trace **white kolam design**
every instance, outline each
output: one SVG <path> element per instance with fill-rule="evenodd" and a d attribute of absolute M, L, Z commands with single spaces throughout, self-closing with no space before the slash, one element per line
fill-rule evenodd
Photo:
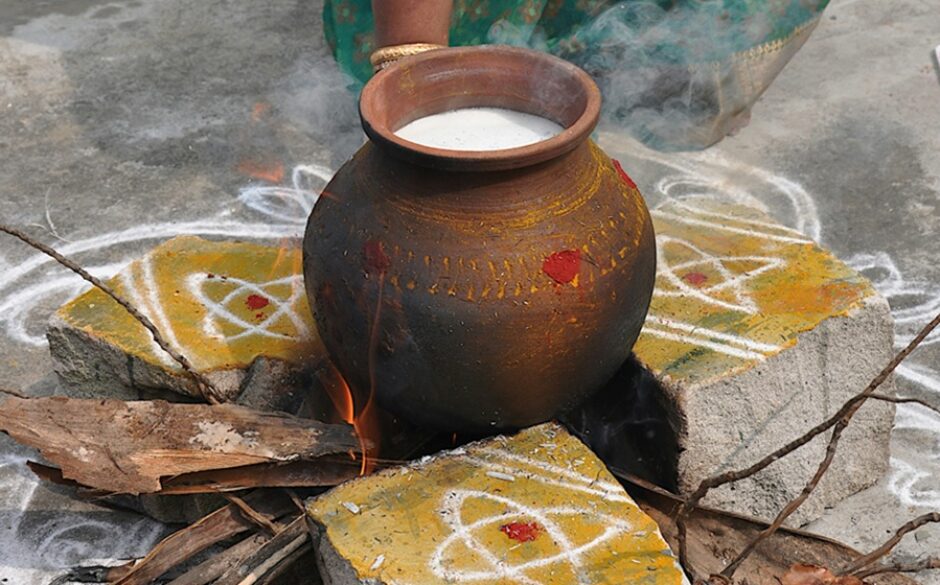
<path fill-rule="evenodd" d="M 311 338 L 311 332 L 304 320 L 296 311 L 298 304 L 305 295 L 302 275 L 293 275 L 260 283 L 253 282 L 228 276 L 223 283 L 203 273 L 193 273 L 186 278 L 187 288 L 198 301 L 208 310 L 202 324 L 202 330 L 208 336 L 230 342 L 253 336 L 273 338 L 305 340 Z M 257 294 L 267 299 L 275 309 L 258 322 L 251 322 L 241 318 L 230 309 L 231 303 L 240 302 L 242 298 L 251 294 Z M 221 286 L 230 289 L 220 300 L 213 299 L 205 290 L 206 282 L 212 282 L 214 286 Z M 272 330 L 272 326 L 278 323 L 281 319 L 288 319 L 293 326 L 295 333 L 291 334 Z M 285 285 L 289 286 L 292 294 L 286 299 L 280 298 L 277 293 L 277 288 Z M 238 331 L 233 334 L 225 334 L 220 324 L 224 322 Z"/>
<path fill-rule="evenodd" d="M 463 456 L 464 460 L 478 466 L 489 476 L 512 481 L 525 479 L 545 484 L 556 490 L 572 492 L 572 501 L 579 501 L 579 506 L 540 506 L 521 502 L 506 495 L 478 490 L 458 489 L 446 491 L 441 500 L 438 512 L 451 532 L 436 548 L 429 561 L 429 568 L 434 575 L 449 582 L 464 583 L 497 581 L 522 585 L 543 585 L 527 571 L 548 567 L 558 570 L 568 568 L 576 574 L 581 567 L 583 556 L 619 536 L 636 533 L 634 527 L 622 518 L 599 512 L 585 496 L 601 501 L 622 503 L 631 502 L 618 484 L 585 475 L 574 470 L 520 455 L 504 449 L 488 447 Z M 497 551 L 489 550 L 481 537 L 487 530 L 511 522 L 536 522 L 554 544 L 555 550 L 548 555 L 516 563 L 509 562 Z M 577 542 L 565 529 L 565 518 L 582 519 L 587 516 L 604 528 L 596 535 L 585 542 Z M 498 505 L 499 512 L 468 522 L 464 521 L 464 507 L 475 500 L 484 500 Z M 453 568 L 447 561 L 471 550 L 476 562 L 472 568 Z"/>

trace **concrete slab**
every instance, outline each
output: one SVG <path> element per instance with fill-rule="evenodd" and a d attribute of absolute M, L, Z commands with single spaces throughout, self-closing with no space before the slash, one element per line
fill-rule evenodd
<path fill-rule="evenodd" d="M 594 454 L 557 424 L 544 424 L 508 437 L 497 437 L 347 483 L 309 502 L 307 509 L 324 582 L 334 585 L 417 583 L 429 585 L 469 582 L 491 585 L 508 582 L 549 584 L 635 582 L 640 581 L 662 585 L 680 585 L 687 581 L 655 524 L 632 500 Z"/>
<path fill-rule="evenodd" d="M 676 430 L 676 484 L 682 493 L 692 492 L 704 478 L 727 470 L 745 467 L 830 416 L 871 379 L 892 356 L 893 325 L 888 304 L 861 275 L 800 234 L 752 208 L 703 197 L 689 197 L 660 204 L 652 211 L 657 237 L 657 280 L 649 315 L 634 353 L 659 381 L 661 399 Z M 844 437 L 837 460 L 815 493 L 790 520 L 797 526 L 819 517 L 825 509 L 876 482 L 888 468 L 888 446 L 894 415 L 893 404 L 866 404 Z M 822 437 L 753 478 L 714 491 L 707 500 L 709 504 L 771 520 L 787 501 L 798 495 L 825 454 L 826 438 Z M 892 379 L 881 390 L 893 394 Z"/>
<path fill-rule="evenodd" d="M 242 398 L 278 409 L 296 411 L 305 392 L 311 388 L 312 373 L 326 356 L 308 305 L 300 269 L 300 249 L 238 242 L 215 242 L 191 236 L 180 236 L 164 243 L 128 265 L 107 282 L 117 294 L 130 301 L 158 327 L 168 344 L 215 384 L 226 400 L 240 402 Z M 47 335 L 57 374 L 75 394 L 86 395 L 108 394 L 121 399 L 138 399 L 141 391 L 166 390 L 199 397 L 194 382 L 171 357 L 158 346 L 148 331 L 128 312 L 98 289 L 92 289 L 63 305 L 52 318 Z M 283 382 L 293 379 L 298 383 L 280 387 Z"/>

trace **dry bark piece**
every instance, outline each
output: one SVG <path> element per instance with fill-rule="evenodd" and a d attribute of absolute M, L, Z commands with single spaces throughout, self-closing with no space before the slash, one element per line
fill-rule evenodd
<path fill-rule="evenodd" d="M 253 529 L 255 525 L 244 518 L 238 508 L 232 505 L 227 505 L 189 526 L 169 536 L 156 545 L 146 557 L 129 568 L 125 566 L 115 568 L 109 576 L 109 581 L 118 585 L 145 585 L 207 548 L 243 532 Z M 273 517 L 279 517 L 293 510 L 293 504 L 287 497 L 277 492 L 255 492 L 246 496 L 247 501 L 260 512 Z"/>
<path fill-rule="evenodd" d="M 217 580 L 214 585 L 232 585 L 253 584 L 270 571 L 289 558 L 309 541 L 309 537 L 304 516 L 299 514 L 291 523 L 274 537 L 260 545 L 240 563 L 230 569 Z"/>
<path fill-rule="evenodd" d="M 222 552 L 213 556 L 171 581 L 168 585 L 206 585 L 212 582 L 232 567 L 240 563 L 259 546 L 269 539 L 265 535 L 255 534 L 241 541 Z"/>
<path fill-rule="evenodd" d="M 319 456 L 358 450 L 359 444 L 351 426 L 333 425 L 280 413 L 266 413 L 231 404 L 210 405 L 169 403 L 164 401 L 135 401 L 70 399 L 61 397 L 26 399 L 8 396 L 0 404 L 0 429 L 19 442 L 39 449 L 45 458 L 60 467 L 64 478 L 74 480 L 86 486 L 112 492 L 136 494 L 160 492 L 162 477 L 266 463 L 315 459 Z"/>
<path fill-rule="evenodd" d="M 324 585 L 317 568 L 315 554 L 311 542 L 306 542 L 258 580 L 254 585 L 280 585 L 293 584 L 314 585 Z"/>
<path fill-rule="evenodd" d="M 329 457 L 308 461 L 300 461 L 283 464 L 264 464 L 192 473 L 162 480 L 162 490 L 150 495 L 161 496 L 203 494 L 213 494 L 259 488 L 290 488 L 331 487 L 360 476 L 360 465 L 358 461 L 341 462 Z M 79 489 L 83 498 L 98 498 L 112 495 L 105 490 L 91 489 L 73 480 L 64 478 L 60 469 L 27 460 L 27 466 L 40 478 L 46 481 Z"/>
<path fill-rule="evenodd" d="M 854 575 L 861 579 L 865 579 L 871 576 L 886 573 L 917 572 L 935 569 L 940 569 L 940 557 L 928 557 L 912 562 L 899 562 L 887 564 L 878 564 L 863 570 Z"/>
<path fill-rule="evenodd" d="M 285 464 L 264 464 L 233 468 L 192 473 L 163 480 L 163 488 L 158 494 L 189 494 L 223 492 L 265 487 L 331 487 L 360 476 L 360 465 L 358 461 L 341 462 L 331 459 L 317 459 L 309 461 L 298 461 Z"/>
<path fill-rule="evenodd" d="M 276 535 L 280 529 L 270 518 L 254 509 L 251 505 L 241 498 L 233 494 L 226 494 L 224 498 L 237 508 L 238 508 L 244 517 L 254 523 L 260 528 L 272 536 Z"/>

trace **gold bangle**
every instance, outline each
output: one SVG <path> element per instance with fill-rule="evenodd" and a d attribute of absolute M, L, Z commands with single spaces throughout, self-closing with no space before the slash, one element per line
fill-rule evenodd
<path fill-rule="evenodd" d="M 442 45 L 427 43 L 412 43 L 383 47 L 378 49 L 371 54 L 370 58 L 370 62 L 373 66 L 375 72 L 382 70 L 392 63 L 404 57 L 435 49 L 444 48 Z"/>

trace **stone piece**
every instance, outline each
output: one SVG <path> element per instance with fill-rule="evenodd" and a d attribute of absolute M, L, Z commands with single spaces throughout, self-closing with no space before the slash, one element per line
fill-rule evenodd
<path fill-rule="evenodd" d="M 658 260 L 656 289 L 643 333 L 635 348 L 636 357 L 655 375 L 679 444 L 674 463 L 679 491 L 691 492 L 704 477 L 729 469 L 744 467 L 796 437 L 834 413 L 848 398 L 862 390 L 892 356 L 893 324 L 888 305 L 866 279 L 800 233 L 776 223 L 753 209 L 694 199 L 665 203 L 652 212 L 657 236 Z M 835 463 L 814 495 L 792 519 L 796 525 L 818 517 L 825 508 L 875 483 L 886 470 L 894 405 L 874 402 L 863 407 L 842 439 Z M 705 502 L 730 510 L 771 519 L 803 486 L 824 456 L 826 437 L 821 437 L 753 478 L 714 492 Z M 893 380 L 881 387 L 884 393 L 893 392 Z"/>
<path fill-rule="evenodd" d="M 131 263 L 107 283 L 153 321 L 169 343 L 218 386 L 227 399 L 271 410 L 295 411 L 312 386 L 311 371 L 325 355 L 309 310 L 300 271 L 301 255 L 299 248 L 282 248 L 242 242 L 217 242 L 184 235 L 165 242 L 140 259 Z M 106 394 L 115 398 L 132 399 L 143 397 L 147 391 L 171 390 L 180 394 L 197 395 L 193 382 L 169 356 L 154 343 L 149 333 L 125 310 L 94 287 L 61 307 L 51 320 L 47 335 L 58 376 L 80 397 Z"/>
<path fill-rule="evenodd" d="M 636 583 L 679 585 L 686 580 L 655 523 L 640 510 L 592 452 L 558 425 L 549 423 L 528 429 L 512 437 L 497 437 L 341 485 L 307 504 L 308 518 L 324 582 L 333 585 L 473 584 L 496 585 L 515 583 L 526 585 Z"/>

